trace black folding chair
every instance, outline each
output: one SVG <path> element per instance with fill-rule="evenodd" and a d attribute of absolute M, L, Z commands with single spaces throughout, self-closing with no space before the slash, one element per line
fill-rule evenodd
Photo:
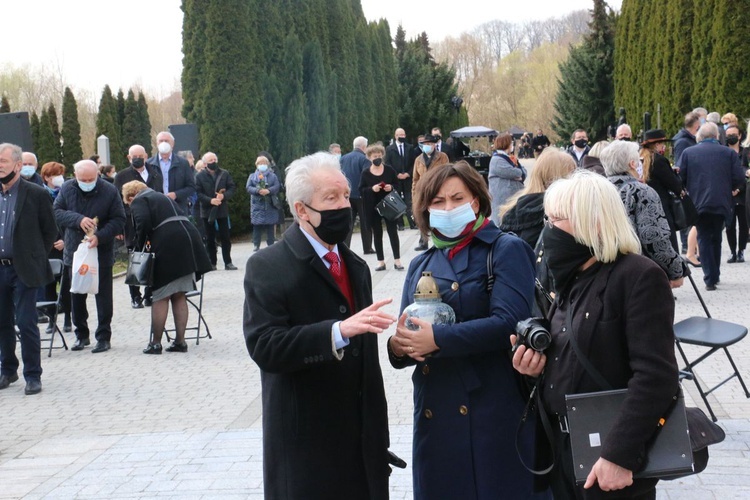
<path fill-rule="evenodd" d="M 200 283 L 197 290 L 186 293 L 187 302 L 197 311 L 198 317 L 195 326 L 190 326 L 186 327 L 186 334 L 185 339 L 196 340 L 196 345 L 199 345 L 200 339 L 205 338 L 212 339 L 208 325 L 202 313 L 203 295 L 205 277 L 205 273 L 200 279 Z M 171 329 L 165 328 L 164 332 L 167 338 L 167 341 L 171 341 L 170 332 L 174 332 L 177 330 L 173 328 Z M 187 331 L 194 331 L 197 333 L 193 336 L 188 336 Z M 201 334 L 201 324 L 205 329 L 205 333 Z"/>
<path fill-rule="evenodd" d="M 675 324 L 674 329 L 677 348 L 685 364 L 681 371 L 684 377 L 693 380 L 710 414 L 713 421 L 718 421 L 708 401 L 707 396 L 736 376 L 745 392 L 746 397 L 750 398 L 750 393 L 738 370 L 736 365 L 727 348 L 743 339 L 749 333 L 745 326 L 712 318 L 692 276 L 688 276 L 691 284 L 704 310 L 706 317 L 690 317 Z M 694 372 L 695 366 L 708 358 L 719 350 L 723 350 L 733 370 L 732 374 L 710 389 L 704 390 Z M 694 360 L 689 361 L 683 349 L 682 344 L 694 345 L 709 348 L 709 350 Z"/>
<path fill-rule="evenodd" d="M 36 301 L 36 308 L 37 312 L 47 316 L 49 320 L 53 325 L 53 330 L 49 338 L 43 337 L 41 342 L 49 342 L 48 353 L 48 357 L 51 357 L 53 349 L 58 349 L 63 348 L 68 351 L 68 347 L 64 336 L 57 323 L 57 318 L 60 305 L 60 294 L 57 292 L 55 301 Z M 63 272 L 63 261 L 59 259 L 49 259 L 50 266 L 56 281 L 59 280 Z M 62 345 L 54 347 L 55 335 L 59 335 L 62 341 Z"/>

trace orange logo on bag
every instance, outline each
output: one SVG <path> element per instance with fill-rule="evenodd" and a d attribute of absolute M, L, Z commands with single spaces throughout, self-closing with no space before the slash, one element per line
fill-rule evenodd
<path fill-rule="evenodd" d="M 78 273 L 78 274 L 82 275 L 86 275 L 87 274 L 89 270 L 89 266 L 84 264 L 79 268 Z"/>

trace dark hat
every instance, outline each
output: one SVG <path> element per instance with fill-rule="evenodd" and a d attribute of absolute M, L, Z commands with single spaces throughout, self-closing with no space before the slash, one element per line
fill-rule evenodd
<path fill-rule="evenodd" d="M 421 142 L 437 143 L 439 141 L 438 140 L 435 136 L 430 134 L 425 134 Z"/>
<path fill-rule="evenodd" d="M 671 139 L 667 138 L 665 130 L 659 129 L 652 129 L 645 132 L 641 144 L 643 146 L 654 143 L 671 141 Z"/>

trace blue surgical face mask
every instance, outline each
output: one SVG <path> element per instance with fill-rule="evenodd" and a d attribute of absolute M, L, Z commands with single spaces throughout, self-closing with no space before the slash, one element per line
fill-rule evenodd
<path fill-rule="evenodd" d="M 472 202 L 468 202 L 451 210 L 429 209 L 430 215 L 429 223 L 431 228 L 435 229 L 441 234 L 449 238 L 454 238 L 460 235 L 469 223 L 476 220 L 476 215 L 471 206 Z"/>
<path fill-rule="evenodd" d="M 36 170 L 36 168 L 32 165 L 23 165 L 20 171 L 20 175 L 23 177 L 27 179 L 33 176 Z"/>
<path fill-rule="evenodd" d="M 93 191 L 96 185 L 96 181 L 90 182 L 89 183 L 83 182 L 79 180 L 80 181 L 77 181 L 79 186 L 81 190 L 88 193 L 89 192 Z"/>
<path fill-rule="evenodd" d="M 725 123 L 724 125 L 723 123 L 723 129 L 726 131 L 729 127 L 730 124 L 729 123 Z"/>
<path fill-rule="evenodd" d="M 422 144 L 421 143 L 420 148 L 424 153 L 429 155 L 433 151 L 433 147 L 432 145 Z"/>
<path fill-rule="evenodd" d="M 257 170 L 261 172 L 266 172 L 268 169 L 268 165 L 264 164 L 260 164 L 262 165 L 258 165 Z"/>

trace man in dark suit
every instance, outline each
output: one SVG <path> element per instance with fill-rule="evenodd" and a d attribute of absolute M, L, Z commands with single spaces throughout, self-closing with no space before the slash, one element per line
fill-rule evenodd
<path fill-rule="evenodd" d="M 214 152 L 206 152 L 202 159 L 207 168 L 196 175 L 196 182 L 197 198 L 200 205 L 200 214 L 206 234 L 206 246 L 214 270 L 216 270 L 217 260 L 216 235 L 215 223 L 218 227 L 218 230 L 225 270 L 238 270 L 231 260 L 231 244 L 229 222 L 228 200 L 233 196 L 236 186 L 229 171 L 219 168 L 218 157 Z"/>
<path fill-rule="evenodd" d="M 394 142 L 386 147 L 385 160 L 385 164 L 396 170 L 398 181 L 397 189 L 406 203 L 406 214 L 410 230 L 416 228 L 412 213 L 412 198 L 411 193 L 413 169 L 414 161 L 416 156 L 414 153 L 414 146 L 406 142 L 406 135 L 404 129 L 398 127 L 394 133 Z M 399 230 L 403 230 L 404 226 L 403 219 L 397 221 Z"/>
<path fill-rule="evenodd" d="M 42 391 L 41 378 L 40 334 L 37 324 L 36 298 L 39 288 L 54 280 L 47 256 L 57 236 L 58 230 L 55 222 L 49 195 L 44 189 L 21 178 L 22 150 L 16 145 L 5 143 L 0 145 L 0 181 L 2 188 L 0 199 L 0 389 L 4 389 L 17 380 L 19 363 L 15 353 L 16 339 L 14 324 L 18 325 L 24 369 L 23 373 L 26 381 L 25 394 L 31 395 Z"/>
<path fill-rule="evenodd" d="M 147 154 L 144 147 L 140 145 L 134 145 L 129 148 L 128 159 L 130 163 L 130 167 L 117 173 L 113 183 L 122 197 L 122 187 L 130 181 L 137 180 L 142 182 L 155 191 L 162 192 L 163 182 L 161 171 L 152 165 L 146 165 Z M 136 310 L 152 304 L 150 287 L 144 287 L 144 293 L 142 297 L 139 286 L 129 285 L 131 300 L 131 307 Z M 126 218 L 124 232 L 124 242 L 129 252 L 133 252 L 135 245 L 135 231 L 130 210 L 130 205 L 124 204 Z"/>
<path fill-rule="evenodd" d="M 375 253 L 372 247 L 373 238 L 371 229 L 367 223 L 363 208 L 362 200 L 359 189 L 359 185 L 361 177 L 361 173 L 370 166 L 370 162 L 365 155 L 365 151 L 368 145 L 368 139 L 362 136 L 357 136 L 353 142 L 353 150 L 340 158 L 340 164 L 343 173 L 349 181 L 351 192 L 351 196 L 350 200 L 352 222 L 359 215 L 363 254 L 371 254 Z M 344 242 L 350 248 L 353 225 Z"/>
<path fill-rule="evenodd" d="M 435 152 L 441 152 L 445 153 L 448 157 L 450 162 L 452 163 L 456 161 L 456 153 L 453 147 L 442 140 L 442 133 L 440 128 L 436 127 L 431 129 L 431 134 L 437 141 L 435 147 Z"/>
<path fill-rule="evenodd" d="M 189 213 L 188 204 L 189 200 L 196 193 L 194 173 L 186 159 L 174 153 L 174 138 L 170 132 L 162 131 L 157 136 L 157 142 L 158 154 L 148 159 L 147 164 L 153 166 L 161 172 L 163 185 L 161 191 L 177 203 L 185 216 Z"/>
<path fill-rule="evenodd" d="M 245 279 L 244 333 L 249 354 L 261 369 L 263 398 L 264 482 L 265 498 L 282 499 L 311 498 L 348 499 L 388 499 L 388 427 L 385 395 L 378 355 L 377 334 L 388 328 L 397 319 L 379 310 L 393 299 L 372 303 L 370 270 L 364 261 L 342 244 L 351 225 L 348 183 L 334 157 L 327 153 L 317 153 L 295 161 L 289 166 L 286 181 L 286 195 L 296 222 L 286 231 L 281 242 L 253 254 L 248 261 Z"/>
<path fill-rule="evenodd" d="M 698 129 L 696 138 L 698 145 L 683 150 L 680 161 L 680 176 L 696 207 L 698 214 L 696 224 L 699 250 L 706 288 L 710 291 L 716 290 L 716 285 L 719 281 L 720 273 L 722 234 L 725 222 L 733 211 L 734 207 L 732 191 L 741 187 L 745 181 L 745 175 L 739 157 L 735 151 L 718 143 L 718 128 L 713 122 L 707 122 Z"/>

